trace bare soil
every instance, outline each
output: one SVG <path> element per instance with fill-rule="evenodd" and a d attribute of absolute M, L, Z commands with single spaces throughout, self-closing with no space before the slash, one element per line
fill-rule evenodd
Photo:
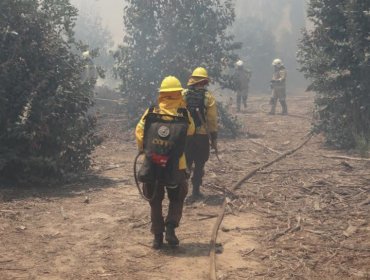
<path fill-rule="evenodd" d="M 0 279 L 167 279 L 209 279 L 209 245 L 212 229 L 223 198 L 222 188 L 229 188 L 251 170 L 264 163 L 297 146 L 309 131 L 313 98 L 309 95 L 288 97 L 288 104 L 291 116 L 270 116 L 265 114 L 269 97 L 250 97 L 247 111 L 237 115 L 243 125 L 243 135 L 236 139 L 219 139 L 221 164 L 213 154 L 207 165 L 203 189 L 207 197 L 203 201 L 185 205 L 183 221 L 177 232 L 181 243 L 178 249 L 166 247 L 160 251 L 151 250 L 149 205 L 140 198 L 134 184 L 132 167 L 136 149 L 132 131 L 125 132 L 117 119 L 103 119 L 101 129 L 108 138 L 95 152 L 93 174 L 86 176 L 84 182 L 56 188 L 11 188 L 4 185 L 0 190 Z M 322 155 L 334 155 L 357 156 L 325 148 L 323 137 L 319 135 L 315 137 L 298 152 L 262 171 L 245 183 L 237 193 L 238 197 L 230 200 L 218 237 L 217 274 L 219 279 L 370 279 L 370 162 L 327 158 Z M 268 147 L 269 149 L 250 141 L 250 138 Z"/>

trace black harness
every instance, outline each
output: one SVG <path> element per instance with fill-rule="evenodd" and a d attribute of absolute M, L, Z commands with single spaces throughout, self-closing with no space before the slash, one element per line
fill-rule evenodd
<path fill-rule="evenodd" d="M 202 121 L 201 118 L 206 119 L 205 95 L 207 91 L 206 89 L 196 89 L 191 87 L 188 90 L 185 97 L 185 100 L 187 104 L 187 108 L 191 115 L 194 121 L 196 127 L 200 127 L 202 125 Z"/>
<path fill-rule="evenodd" d="M 145 183 L 157 183 L 168 186 L 176 186 L 178 183 L 178 174 L 179 160 L 185 149 L 187 131 L 189 124 L 188 113 L 185 108 L 179 108 L 176 115 L 160 114 L 155 112 L 155 107 L 151 107 L 148 112 L 145 118 L 143 148 L 145 156 L 144 162 L 139 171 L 138 176 L 138 181 Z"/>

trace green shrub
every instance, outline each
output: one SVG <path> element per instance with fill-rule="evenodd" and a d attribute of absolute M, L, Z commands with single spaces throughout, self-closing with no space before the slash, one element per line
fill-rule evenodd
<path fill-rule="evenodd" d="M 316 128 L 325 133 L 328 143 L 340 148 L 355 148 L 358 142 L 357 136 L 361 135 L 361 145 L 368 145 L 370 141 L 370 81 L 369 77 L 370 69 L 370 46 L 369 42 L 370 22 L 370 2 L 366 0 L 311 0 L 309 4 L 308 15 L 314 26 L 313 30 L 305 30 L 302 39 L 298 56 L 301 66 L 301 70 L 311 82 L 309 89 L 316 92 L 316 112 L 319 117 Z"/>
<path fill-rule="evenodd" d="M 15 179 L 33 178 L 34 180 L 53 177 L 65 178 L 67 174 L 79 172 L 89 167 L 89 156 L 98 141 L 94 133 L 95 119 L 87 114 L 88 110 L 93 102 L 93 88 L 96 80 L 92 79 L 83 82 L 81 78 L 83 72 L 89 62 L 83 59 L 79 53 L 75 54 L 79 47 L 74 41 L 73 32 L 73 26 L 77 11 L 70 4 L 68 0 L 1 0 L 0 5 L 0 139 L 0 176 Z"/>

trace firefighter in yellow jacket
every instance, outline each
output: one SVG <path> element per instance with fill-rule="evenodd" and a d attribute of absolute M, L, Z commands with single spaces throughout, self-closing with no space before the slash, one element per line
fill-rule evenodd
<path fill-rule="evenodd" d="M 278 99 L 280 103 L 282 108 L 282 115 L 286 115 L 288 114 L 288 110 L 286 100 L 286 83 L 287 73 L 286 68 L 285 68 L 281 59 L 275 59 L 272 63 L 274 70 L 273 76 L 271 81 L 272 95 L 270 101 L 271 109 L 269 113 L 269 114 L 274 116 L 277 103 Z"/>
<path fill-rule="evenodd" d="M 175 228 L 179 226 L 179 223 L 182 216 L 183 204 L 188 191 L 188 187 L 186 171 L 187 167 L 184 152 L 186 137 L 194 133 L 194 123 L 189 113 L 186 109 L 185 103 L 182 97 L 182 87 L 180 82 L 176 77 L 168 76 L 162 82 L 159 92 L 158 105 L 147 110 L 146 111 L 137 125 L 136 130 L 136 138 L 139 150 L 144 151 L 149 160 L 154 162 L 149 166 L 157 166 L 155 170 L 150 172 L 158 173 L 162 169 L 165 176 L 163 181 L 160 180 L 144 182 L 143 187 L 143 192 L 149 201 L 151 209 L 151 231 L 154 235 L 153 248 L 158 250 L 163 244 L 163 232 L 165 232 L 165 238 L 169 245 L 175 246 L 179 244 L 179 241 L 175 234 Z M 181 141 L 183 145 L 182 151 L 178 151 L 174 161 L 175 165 L 172 171 L 167 170 L 168 166 L 166 154 L 161 154 L 162 149 L 171 145 L 175 146 Z M 171 133 L 176 134 L 171 131 L 172 120 L 178 119 L 185 117 L 187 123 L 183 134 L 179 134 L 181 138 L 176 139 L 171 137 Z M 162 202 L 164 198 L 165 189 L 167 189 L 169 204 L 168 213 L 166 219 L 163 218 L 162 211 Z M 154 133 L 148 127 L 148 122 L 157 118 L 158 115 L 161 120 L 165 119 L 164 123 L 159 123 Z M 152 143 L 156 144 L 162 142 L 167 144 L 159 150 L 148 151 L 149 147 Z M 169 183 L 165 180 L 167 175 L 173 171 L 177 181 Z M 157 173 L 152 176 L 158 176 Z"/>
<path fill-rule="evenodd" d="M 205 163 L 208 161 L 210 152 L 210 144 L 213 149 L 217 150 L 217 130 L 218 132 L 217 120 L 218 116 L 216 100 L 207 87 L 209 83 L 209 78 L 206 69 L 202 67 L 198 67 L 193 72 L 187 84 L 188 88 L 183 92 L 184 100 L 186 101 L 187 107 L 194 121 L 196 129 L 193 136 L 189 137 L 186 148 L 186 157 L 188 167 L 192 169 L 192 176 L 191 180 L 192 184 L 192 195 L 190 199 L 191 200 L 201 199 L 203 196 L 200 190 L 200 186 L 202 185 L 202 179 L 204 175 L 204 171 Z"/>

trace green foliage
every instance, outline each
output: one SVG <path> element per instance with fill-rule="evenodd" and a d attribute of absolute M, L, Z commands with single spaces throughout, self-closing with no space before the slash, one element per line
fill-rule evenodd
<path fill-rule="evenodd" d="M 87 169 L 89 165 L 89 155 L 97 143 L 97 139 L 94 135 L 95 120 L 86 113 L 92 104 L 94 80 L 82 82 L 81 77 L 87 62 L 78 55 L 73 54 L 71 48 L 76 48 L 73 35 L 73 28 L 77 10 L 71 6 L 68 0 L 1 0 L 0 5 L 0 158 L 0 177 L 9 177 L 13 179 L 27 179 L 28 181 L 61 176 Z"/>
<path fill-rule="evenodd" d="M 233 42 L 233 37 L 227 34 L 227 30 L 235 20 L 233 0 L 204 0 L 200 1 L 170 0 L 147 1 L 137 0 L 129 0 L 124 12 L 125 36 L 124 41 L 125 43 L 115 55 L 116 63 L 116 74 L 123 81 L 120 88 L 123 95 L 128 99 L 130 116 L 136 118 L 144 108 L 155 101 L 160 83 L 165 76 L 172 75 L 177 76 L 185 85 L 192 70 L 199 66 L 206 67 L 213 81 L 224 83 L 226 79 L 222 72 L 222 61 L 236 59 L 231 52 L 238 47 Z"/>
<path fill-rule="evenodd" d="M 301 70 L 311 82 L 309 89 L 316 92 L 316 112 L 319 117 L 319 121 L 316 125 L 316 129 L 325 132 L 328 143 L 341 148 L 350 148 L 356 146 L 358 138 L 365 143 L 370 143 L 370 81 L 369 77 L 370 69 L 370 46 L 369 42 L 370 26 L 370 2 L 366 0 L 311 0 L 308 10 L 308 16 L 314 25 L 313 30 L 304 31 L 298 56 L 301 66 Z"/>

